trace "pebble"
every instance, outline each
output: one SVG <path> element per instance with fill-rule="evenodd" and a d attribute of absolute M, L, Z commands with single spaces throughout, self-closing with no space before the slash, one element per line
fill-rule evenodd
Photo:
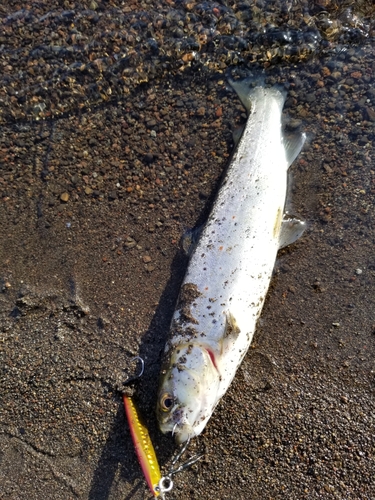
<path fill-rule="evenodd" d="M 331 73 L 331 77 L 335 79 L 335 80 L 339 80 L 342 76 L 342 75 L 339 71 L 335 71 Z"/>
<path fill-rule="evenodd" d="M 144 263 L 148 263 L 151 262 L 152 259 L 151 258 L 149 255 L 144 255 L 142 258 Z"/>
<path fill-rule="evenodd" d="M 316 99 L 316 94 L 314 93 L 308 93 L 305 97 L 305 99 L 307 103 L 311 103 L 315 101 Z"/>
<path fill-rule="evenodd" d="M 65 192 L 61 194 L 60 199 L 62 201 L 66 203 L 66 201 L 67 203 L 70 197 L 69 193 Z"/>
<path fill-rule="evenodd" d="M 144 162 L 147 164 L 149 164 L 153 162 L 154 160 L 154 155 L 151 153 L 147 153 L 144 158 Z"/>
<path fill-rule="evenodd" d="M 130 249 L 136 246 L 137 243 L 136 242 L 133 238 L 129 237 L 128 236 L 127 240 L 124 245 L 127 249 Z"/>
<path fill-rule="evenodd" d="M 375 122 L 375 110 L 373 108 L 367 107 L 365 109 L 365 113 L 367 120 L 372 121 L 370 122 Z"/>
<path fill-rule="evenodd" d="M 301 127 L 303 123 L 302 120 L 298 119 L 291 119 L 287 124 L 288 129 L 293 130 L 297 129 Z"/>

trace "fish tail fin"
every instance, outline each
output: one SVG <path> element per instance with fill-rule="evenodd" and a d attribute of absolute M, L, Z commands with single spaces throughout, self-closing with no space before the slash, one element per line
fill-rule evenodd
<path fill-rule="evenodd" d="M 228 82 L 233 89 L 237 94 L 245 108 L 249 112 L 254 102 L 259 95 L 259 91 L 267 92 L 269 96 L 272 94 L 278 102 L 281 110 L 282 110 L 286 97 L 286 92 L 284 88 L 278 85 L 266 89 L 265 84 L 265 77 L 264 73 L 259 73 L 254 76 L 250 76 L 239 80 L 234 80 L 228 75 Z"/>
<path fill-rule="evenodd" d="M 271 87 L 265 87 L 265 77 L 264 73 L 257 73 L 253 76 L 249 76 L 242 79 L 234 80 L 228 74 L 227 78 L 230 85 L 236 93 L 247 110 L 249 112 L 256 102 L 258 100 L 271 97 L 277 104 L 280 110 L 280 115 L 282 114 L 282 110 L 285 102 L 287 93 L 284 87 L 280 85 L 275 85 Z M 296 158 L 301 150 L 306 139 L 306 133 L 301 133 L 288 138 L 283 135 L 283 141 L 287 165 L 290 166 Z"/>

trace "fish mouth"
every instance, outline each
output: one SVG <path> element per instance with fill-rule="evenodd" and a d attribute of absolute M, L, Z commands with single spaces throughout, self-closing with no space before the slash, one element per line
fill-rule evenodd
<path fill-rule="evenodd" d="M 188 423 L 187 422 L 183 423 L 176 423 L 173 428 L 172 431 L 172 436 L 174 437 L 177 444 L 181 444 L 187 441 L 191 438 L 195 436 L 195 433 L 192 426 Z"/>
<path fill-rule="evenodd" d="M 186 442 L 190 438 L 196 435 L 193 426 L 189 422 L 183 409 L 178 407 L 173 414 L 172 418 L 159 423 L 160 431 L 165 434 L 171 433 L 177 443 L 180 444 Z"/>

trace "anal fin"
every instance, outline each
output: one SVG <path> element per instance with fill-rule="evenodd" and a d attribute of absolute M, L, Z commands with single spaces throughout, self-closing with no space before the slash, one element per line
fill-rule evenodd
<path fill-rule="evenodd" d="M 279 250 L 293 243 L 301 237 L 306 228 L 306 222 L 294 216 L 288 215 L 290 214 L 285 214 L 282 221 L 279 239 Z"/>
<path fill-rule="evenodd" d="M 296 159 L 302 148 L 306 139 L 306 133 L 300 134 L 295 134 L 288 138 L 284 136 L 283 140 L 285 151 L 286 159 L 289 167 L 294 161 Z"/>

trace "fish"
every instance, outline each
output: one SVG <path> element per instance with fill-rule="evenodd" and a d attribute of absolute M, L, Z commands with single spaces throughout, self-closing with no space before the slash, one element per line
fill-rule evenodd
<path fill-rule="evenodd" d="M 282 124 L 282 112 L 287 93 L 278 86 L 266 87 L 264 81 L 250 79 L 228 81 L 248 111 L 248 118 L 242 135 L 233 155 L 207 221 L 193 249 L 172 318 L 169 337 L 165 347 L 156 410 L 160 430 L 164 433 L 172 432 L 177 443 L 183 443 L 200 434 L 204 429 L 220 399 L 224 396 L 251 343 L 270 283 L 278 250 L 296 240 L 305 230 L 305 222 L 289 215 L 284 217 L 284 210 L 286 202 L 288 169 L 300 152 L 306 139 L 305 132 L 289 138 L 284 135 Z"/>

